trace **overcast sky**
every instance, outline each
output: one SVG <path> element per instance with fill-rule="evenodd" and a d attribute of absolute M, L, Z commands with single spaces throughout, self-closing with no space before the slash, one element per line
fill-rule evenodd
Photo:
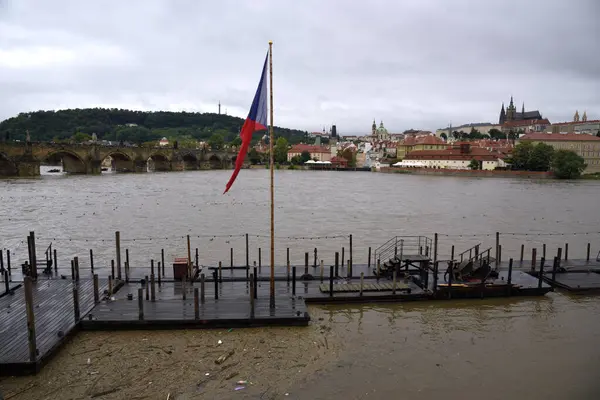
<path fill-rule="evenodd" d="M 538 109 L 553 122 L 571 120 L 575 110 L 587 110 L 588 118 L 600 120 L 600 0 L 523 0 L 517 1 L 457 0 L 310 0 L 296 1 L 274 0 L 142 0 L 91 1 L 73 0 L 0 0 L 0 120 L 31 110 L 85 107 L 118 107 L 148 110 L 176 110 L 216 112 L 219 99 L 228 113 L 245 118 L 254 94 L 269 40 L 273 40 L 275 125 L 314 131 L 335 123 L 341 133 L 368 134 L 373 119 L 382 120 L 392 133 L 415 127 L 428 130 L 471 122 L 497 122 L 500 105 L 513 95 L 520 111 L 523 100 L 527 110 Z"/>

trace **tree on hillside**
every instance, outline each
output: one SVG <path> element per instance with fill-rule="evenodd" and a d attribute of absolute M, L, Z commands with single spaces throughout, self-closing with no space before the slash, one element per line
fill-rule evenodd
<path fill-rule="evenodd" d="M 348 167 L 352 168 L 356 167 L 356 154 L 351 148 L 347 148 L 342 151 L 338 152 L 338 157 L 344 158 L 348 163 Z"/>
<path fill-rule="evenodd" d="M 544 143 L 538 143 L 533 147 L 531 152 L 529 158 L 527 169 L 531 171 L 548 171 L 550 168 L 550 166 L 554 152 L 554 148 L 551 146 Z"/>
<path fill-rule="evenodd" d="M 232 146 L 239 147 L 242 143 L 241 137 L 237 136 L 232 140 L 231 141 L 230 143 Z"/>
<path fill-rule="evenodd" d="M 472 127 L 470 132 L 467 136 L 467 138 L 471 140 L 481 139 L 485 136 L 474 127 Z"/>
<path fill-rule="evenodd" d="M 529 159 L 534 145 L 530 142 L 522 142 L 515 146 L 513 150 L 511 159 L 512 163 L 512 168 L 516 170 L 527 170 L 529 165 Z"/>
<path fill-rule="evenodd" d="M 208 143 L 212 150 L 220 150 L 223 148 L 224 144 L 224 139 L 222 135 L 218 134 L 214 134 L 208 139 Z"/>
<path fill-rule="evenodd" d="M 586 168 L 585 160 L 580 156 L 574 152 L 569 150 L 559 150 L 554 153 L 551 165 L 553 173 L 557 178 L 564 179 L 577 179 Z"/>
<path fill-rule="evenodd" d="M 276 140 L 274 148 L 274 162 L 277 163 L 286 163 L 287 161 L 287 156 L 289 145 L 288 146 L 288 142 L 284 137 L 280 137 Z"/>
<path fill-rule="evenodd" d="M 307 161 L 309 161 L 311 158 L 311 156 L 309 152 L 305 150 L 305 151 L 302 152 L 300 156 L 301 162 L 304 163 Z"/>
<path fill-rule="evenodd" d="M 499 130 L 495 128 L 491 128 L 488 133 L 491 138 L 496 140 L 501 139 L 505 139 L 506 137 L 506 135 Z"/>
<path fill-rule="evenodd" d="M 248 154 L 248 156 L 250 163 L 254 165 L 258 164 L 261 160 L 261 156 L 255 148 L 251 148 Z"/>
<path fill-rule="evenodd" d="M 448 137 L 446 133 L 444 132 L 443 131 L 440 135 L 440 139 L 441 138 L 445 141 L 447 141 Z"/>
<path fill-rule="evenodd" d="M 472 170 L 476 170 L 480 169 L 480 164 L 477 160 L 473 159 L 470 161 L 469 168 Z"/>
<path fill-rule="evenodd" d="M 74 134 L 72 138 L 74 142 L 78 143 L 82 143 L 82 142 L 91 140 L 92 136 L 82 132 L 78 132 Z"/>

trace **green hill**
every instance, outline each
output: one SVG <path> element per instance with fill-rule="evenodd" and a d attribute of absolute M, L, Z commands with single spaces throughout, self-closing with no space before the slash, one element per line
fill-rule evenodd
<path fill-rule="evenodd" d="M 172 140 L 206 140 L 214 134 L 221 134 L 227 143 L 238 137 L 244 119 L 223 114 L 158 111 L 154 112 L 119 109 L 86 108 L 88 109 L 70 109 L 54 111 L 40 111 L 24 113 L 0 122 L 0 140 L 25 140 L 28 129 L 32 141 L 60 141 L 72 138 L 76 136 L 80 138 L 95 133 L 100 140 L 111 140 L 141 143 L 158 140 L 164 136 Z M 292 145 L 305 139 L 306 132 L 298 130 L 274 127 L 276 137 L 285 137 Z M 262 135 L 256 133 L 253 140 L 259 140 Z"/>

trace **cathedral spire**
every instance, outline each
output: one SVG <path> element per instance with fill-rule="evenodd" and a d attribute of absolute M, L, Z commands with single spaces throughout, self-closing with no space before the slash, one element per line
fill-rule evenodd
<path fill-rule="evenodd" d="M 510 105 L 509 103 L 509 108 L 512 108 L 510 109 L 514 108 L 513 100 L 513 96 L 511 94 Z"/>
<path fill-rule="evenodd" d="M 579 118 L 580 120 L 578 110 L 576 110 L 573 121 L 575 122 L 579 122 Z"/>
<path fill-rule="evenodd" d="M 524 117 L 525 111 L 524 101 L 522 104 L 522 114 Z"/>
<path fill-rule="evenodd" d="M 584 111 L 582 118 L 582 121 L 585 122 L 587 121 L 587 114 L 585 110 Z"/>

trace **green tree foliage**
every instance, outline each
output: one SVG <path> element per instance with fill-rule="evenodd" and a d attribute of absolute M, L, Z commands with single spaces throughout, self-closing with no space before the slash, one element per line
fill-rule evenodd
<path fill-rule="evenodd" d="M 81 132 L 77 132 L 72 138 L 74 142 L 78 143 L 82 143 L 82 142 L 91 140 L 91 135 Z"/>
<path fill-rule="evenodd" d="M 600 131 L 599 129 L 596 135 L 598 137 L 600 137 Z"/>
<path fill-rule="evenodd" d="M 287 156 L 289 145 L 287 140 L 283 137 L 279 137 L 276 141 L 275 143 L 274 150 L 274 162 L 277 163 L 286 163 L 287 161 Z"/>
<path fill-rule="evenodd" d="M 482 139 L 486 136 L 482 134 L 478 130 L 473 127 L 472 127 L 470 132 L 467 136 L 468 139 L 473 140 Z"/>
<path fill-rule="evenodd" d="M 241 137 L 237 136 L 232 140 L 231 140 L 230 144 L 233 146 L 239 147 L 242 143 Z"/>
<path fill-rule="evenodd" d="M 560 179 L 575 179 L 579 177 L 585 169 L 586 165 L 584 159 L 573 151 L 567 150 L 559 150 L 554 153 L 551 165 L 552 166 L 552 170 L 555 176 Z"/>
<path fill-rule="evenodd" d="M 541 171 L 548 171 L 553 158 L 554 151 L 553 147 L 544 143 L 538 143 L 535 145 L 530 142 L 523 142 L 515 146 L 512 153 L 512 168 L 518 170 Z"/>
<path fill-rule="evenodd" d="M 184 148 L 193 149 L 197 148 L 198 144 L 198 141 L 194 138 L 189 135 L 183 135 L 185 136 L 176 137 L 172 137 L 168 138 L 168 139 L 171 144 L 175 143 L 176 140 L 178 144 L 178 148 Z"/>
<path fill-rule="evenodd" d="M 305 150 L 305 151 L 302 152 L 300 156 L 301 162 L 301 163 L 305 163 L 305 162 L 310 160 L 311 158 L 311 156 L 309 152 Z"/>
<path fill-rule="evenodd" d="M 298 165 L 303 163 L 300 155 L 296 155 L 292 157 L 290 161 L 292 165 Z"/>
<path fill-rule="evenodd" d="M 219 150 L 223 148 L 225 140 L 221 134 L 214 134 L 208 139 L 208 143 L 212 150 Z"/>
<path fill-rule="evenodd" d="M 444 132 L 443 131 L 440 135 L 440 136 L 443 140 L 447 141 L 448 137 L 446 133 Z"/>
<path fill-rule="evenodd" d="M 255 165 L 261 162 L 262 158 L 260 154 L 255 148 L 251 148 L 248 154 L 248 157 L 251 164 Z"/>
<path fill-rule="evenodd" d="M 352 168 L 356 167 L 356 153 L 349 148 L 347 148 L 342 151 L 338 151 L 338 157 L 344 158 L 344 159 L 348 161 L 348 167 Z"/>
<path fill-rule="evenodd" d="M 95 132 L 99 140 L 128 141 L 133 143 L 156 142 L 163 137 L 174 138 L 189 136 L 197 140 L 206 140 L 214 134 L 221 134 L 227 143 L 237 138 L 244 121 L 240 118 L 222 114 L 156 111 L 158 112 L 137 111 L 121 109 L 87 108 L 89 109 L 73 109 L 54 111 L 41 111 L 24 113 L 0 122 L 0 131 L 3 137 L 12 140 L 25 140 L 26 130 L 30 131 L 32 141 L 50 141 L 54 138 L 59 140 L 70 139 L 75 133 L 80 132 L 90 135 Z M 300 143 L 306 135 L 305 131 L 274 127 L 275 135 L 286 138 L 290 144 Z M 252 137 L 254 142 L 258 141 L 262 135 L 258 133 Z"/>
<path fill-rule="evenodd" d="M 474 159 L 473 159 L 470 161 L 469 168 L 473 170 L 478 170 L 480 165 L 478 161 Z"/>
<path fill-rule="evenodd" d="M 494 139 L 505 139 L 506 137 L 506 135 L 499 130 L 495 128 L 492 128 L 488 133 L 491 138 Z"/>

